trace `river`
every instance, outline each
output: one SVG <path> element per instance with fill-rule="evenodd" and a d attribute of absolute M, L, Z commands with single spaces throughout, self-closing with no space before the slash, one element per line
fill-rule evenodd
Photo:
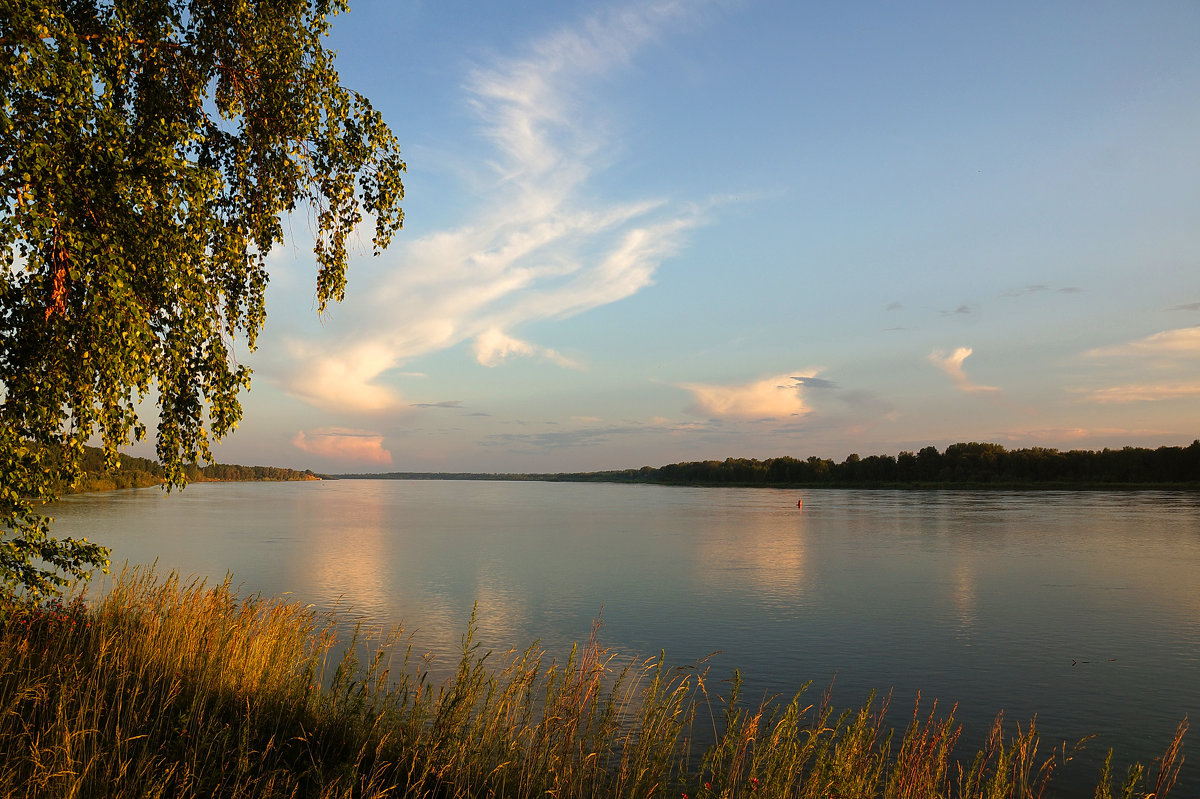
<path fill-rule="evenodd" d="M 745 674 L 747 696 L 785 695 L 812 680 L 815 701 L 831 685 L 837 707 L 858 706 L 873 689 L 892 694 L 892 723 L 903 726 L 917 694 L 946 708 L 957 702 L 966 745 L 978 744 L 998 711 L 1024 726 L 1036 713 L 1045 751 L 1057 743 L 1095 735 L 1056 784 L 1068 795 L 1089 796 L 1104 751 L 1116 746 L 1118 764 L 1155 758 L 1184 717 L 1200 718 L 1200 494 L 1188 492 L 1037 492 L 781 490 L 521 482 L 355 480 L 296 483 L 198 483 L 168 496 L 154 489 L 71 496 L 54 505 L 55 535 L 86 536 L 113 548 L 113 562 L 149 563 L 218 581 L 228 574 L 247 592 L 283 595 L 374 622 L 405 624 L 417 646 L 450 667 L 475 605 L 481 644 L 498 650 L 539 641 L 554 653 L 588 637 L 593 619 L 602 618 L 601 641 L 623 653 L 653 655 L 664 649 L 669 663 L 688 664 L 708 655 L 712 675 Z M 1200 755 L 1185 765 L 1177 796 L 1200 796 Z"/>

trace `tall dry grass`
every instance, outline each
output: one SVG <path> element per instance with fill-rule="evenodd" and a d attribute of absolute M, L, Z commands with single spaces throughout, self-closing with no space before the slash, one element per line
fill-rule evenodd
<path fill-rule="evenodd" d="M 592 638 L 558 663 L 537 647 L 498 654 L 479 651 L 469 628 L 455 675 L 436 686 L 397 630 L 369 633 L 357 627 L 340 646 L 336 624 L 307 606 L 235 593 L 228 582 L 213 587 L 137 570 L 125 572 L 99 603 L 33 607 L 11 598 L 0 600 L 0 797 L 615 797 L 850 797 L 995 799 L 1043 797 L 1062 752 L 1040 755 L 1034 725 L 1007 734 L 999 719 L 984 750 L 961 762 L 954 753 L 960 730 L 951 714 L 916 710 L 902 731 L 888 728 L 886 700 L 836 715 L 825 701 L 805 705 L 803 692 L 787 703 L 744 704 L 738 676 L 717 692 L 703 666 L 672 670 L 661 658 L 622 661 Z M 1153 784 L 1138 765 L 1114 788 L 1110 761 L 1101 775 L 1095 799 L 1166 797 L 1179 771 L 1184 724 L 1156 767 Z M 693 741 L 700 732 L 715 742 L 699 755 Z"/>

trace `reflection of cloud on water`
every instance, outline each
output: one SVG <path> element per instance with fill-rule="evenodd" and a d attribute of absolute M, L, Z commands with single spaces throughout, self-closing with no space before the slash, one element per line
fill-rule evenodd
<path fill-rule="evenodd" d="M 323 534 L 313 538 L 306 567 L 315 588 L 328 599 L 344 596 L 375 605 L 382 599 L 385 588 L 381 569 L 388 559 L 384 537 L 384 510 L 380 495 L 364 491 L 357 496 L 350 512 L 323 520 Z M 369 611 L 365 606 L 358 610 Z"/>
<path fill-rule="evenodd" d="M 978 613 L 978 604 L 976 576 L 972 563 L 966 559 L 962 559 L 955 565 L 951 590 L 951 599 L 955 608 L 957 627 L 957 632 L 960 638 L 967 639 L 971 638 L 977 621 Z"/>
<path fill-rule="evenodd" d="M 511 646 L 524 647 L 533 642 L 521 640 L 531 626 L 529 602 L 527 598 L 519 595 L 514 585 L 505 579 L 505 575 L 489 565 L 481 565 L 476 581 L 475 593 L 477 627 L 486 640 L 482 642 L 485 648 L 507 648 Z"/>
<path fill-rule="evenodd" d="M 696 542 L 696 559 L 700 577 L 720 589 L 747 590 L 753 591 L 772 601 L 794 601 L 806 592 L 806 542 L 802 517 L 798 511 L 783 518 L 773 514 L 753 517 L 749 526 L 744 516 L 736 520 L 737 528 L 734 532 L 721 526 L 720 520 L 713 521 L 719 528 L 711 535 L 698 536 Z"/>
<path fill-rule="evenodd" d="M 341 501 L 326 502 L 315 491 L 311 501 L 299 503 L 293 509 L 298 518 L 298 526 L 321 531 L 318 535 L 307 536 L 295 582 L 307 585 L 317 603 L 334 611 L 341 620 L 340 633 L 349 634 L 357 620 L 369 628 L 400 624 L 404 630 L 404 643 L 395 654 L 402 657 L 404 647 L 411 643 L 413 659 L 434 655 L 430 676 L 437 681 L 453 672 L 470 617 L 456 604 L 409 581 L 397 582 L 395 572 L 404 558 L 420 557 L 405 551 L 407 540 L 398 526 L 393 494 L 367 481 L 341 490 Z"/>

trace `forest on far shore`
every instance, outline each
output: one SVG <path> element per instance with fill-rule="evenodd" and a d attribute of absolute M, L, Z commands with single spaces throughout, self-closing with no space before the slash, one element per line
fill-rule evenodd
<path fill-rule="evenodd" d="M 160 485 L 163 481 L 165 472 L 161 464 L 151 459 L 119 454 L 119 468 L 112 472 L 105 468 L 103 449 L 86 446 L 81 465 L 83 474 L 78 482 L 67 490 L 72 493 L 79 493 Z M 210 464 L 202 467 L 194 463 L 185 467 L 189 482 L 234 481 L 286 481 L 319 479 L 315 473 L 274 466 L 246 466 L 226 464 Z"/>
<path fill-rule="evenodd" d="M 1200 485 L 1200 439 L 1185 447 L 1138 448 L 1063 451 L 1040 447 L 1009 450 L 999 444 L 973 442 L 952 444 L 942 451 L 931 445 L 916 452 L 903 451 L 896 455 L 850 455 L 841 463 L 813 456 L 803 459 L 786 456 L 762 460 L 742 458 L 676 463 L 658 467 L 593 472 L 544 474 L 420 473 L 353 474 L 329 475 L 336 479 L 452 479 L 646 483 L 672 485 L 715 485 L 794 487 L 806 486 L 889 487 L 955 485 L 1037 487 Z"/>

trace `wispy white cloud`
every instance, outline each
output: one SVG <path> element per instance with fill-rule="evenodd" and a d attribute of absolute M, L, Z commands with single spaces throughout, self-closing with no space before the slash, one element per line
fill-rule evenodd
<path fill-rule="evenodd" d="M 370 412 L 392 410 L 405 405 L 399 395 L 389 388 L 377 385 L 372 381 L 395 362 L 393 355 L 383 343 L 367 341 L 356 345 L 349 345 L 343 350 L 330 351 L 313 348 L 299 342 L 289 342 L 289 350 L 303 365 L 293 371 L 288 382 L 290 392 L 313 405 L 328 410 L 348 410 L 356 412 Z"/>
<path fill-rule="evenodd" d="M 481 445 L 489 447 L 505 447 L 514 451 L 541 452 L 563 449 L 596 447 L 632 438 L 643 440 L 654 436 L 675 437 L 713 429 L 708 423 L 678 422 L 662 418 L 651 419 L 646 422 L 633 422 L 622 424 L 595 424 L 601 420 L 582 418 L 572 420 L 585 426 L 549 431 L 489 434 L 480 441 Z"/>
<path fill-rule="evenodd" d="M 1006 440 L 1023 442 L 1028 441 L 1040 442 L 1042 445 L 1046 442 L 1075 441 L 1089 437 L 1094 432 L 1086 428 L 1076 427 L 1043 427 L 1039 428 L 1032 428 L 1010 429 L 1001 434 Z"/>
<path fill-rule="evenodd" d="M 476 337 L 474 345 L 476 359 L 482 365 L 492 367 L 511 356 L 539 357 L 567 368 L 580 368 L 576 362 L 552 349 L 537 346 L 510 336 L 496 329 L 491 329 Z"/>
<path fill-rule="evenodd" d="M 1028 284 L 1023 287 L 1009 290 L 1004 292 L 1002 296 L 1010 298 L 1016 298 L 1039 294 L 1052 291 L 1061 294 L 1075 294 L 1082 293 L 1084 289 L 1074 286 L 1066 286 L 1055 288 L 1050 284 L 1046 283 L 1038 283 L 1036 284 Z"/>
<path fill-rule="evenodd" d="M 1159 384 L 1137 384 L 1111 387 L 1090 391 L 1082 398 L 1084 402 L 1107 404 L 1120 404 L 1138 402 L 1149 402 L 1192 397 L 1200 397 L 1200 381 L 1191 383 Z"/>
<path fill-rule="evenodd" d="M 298 431 L 292 441 L 293 445 L 304 452 L 341 461 L 364 462 L 376 464 L 392 464 L 392 454 L 383 447 L 383 436 L 372 432 L 342 428 L 325 428 L 311 431 Z"/>
<path fill-rule="evenodd" d="M 575 362 L 551 349 L 513 335 L 524 324 L 537 320 L 559 319 L 626 298 L 651 284 L 658 266 L 681 250 L 688 231 L 704 221 L 704 205 L 677 205 L 660 198 L 635 198 L 607 204 L 590 195 L 588 182 L 620 144 L 605 136 L 605 120 L 598 118 L 587 92 L 589 82 L 628 62 L 639 49 L 676 24 L 682 24 L 709 0 L 642 3 L 599 14 L 533 42 L 521 57 L 499 59 L 470 73 L 464 89 L 491 151 L 472 167 L 479 172 L 472 192 L 481 202 L 458 226 L 424 235 L 404 245 L 372 286 L 351 292 L 330 342 L 290 341 L 294 362 L 281 381 L 288 391 L 317 405 L 359 411 L 393 410 L 405 406 L 401 397 L 379 384 L 380 377 L 414 358 L 470 341 L 480 363 L 493 366 L 512 356 L 534 356 L 571 368 Z"/>
<path fill-rule="evenodd" d="M 1143 338 L 1113 346 L 1096 348 L 1088 351 L 1084 354 L 1093 357 L 1131 356 L 1152 356 L 1185 357 L 1200 356 L 1200 326 L 1166 330 Z"/>
<path fill-rule="evenodd" d="M 696 383 L 682 384 L 678 386 L 692 393 L 694 402 L 689 412 L 703 417 L 745 420 L 776 419 L 808 414 L 812 409 L 803 401 L 803 378 L 815 377 L 815 372 L 808 373 L 792 371 L 742 384 L 720 385 Z"/>
<path fill-rule="evenodd" d="M 1096 389 L 1078 390 L 1082 402 L 1098 404 L 1124 404 L 1200 397 L 1200 382 L 1190 379 L 1194 373 L 1192 363 L 1200 354 L 1200 326 L 1167 330 L 1120 344 L 1092 349 L 1085 352 L 1085 357 L 1098 360 L 1118 359 L 1126 363 L 1133 358 L 1136 364 L 1150 367 L 1139 382 L 1132 382 Z M 1179 373 L 1184 368 L 1188 373 L 1181 379 L 1163 379 L 1166 372 Z"/>
<path fill-rule="evenodd" d="M 951 377 L 961 390 L 968 392 L 986 392 L 997 391 L 996 387 L 975 384 L 966 376 L 963 366 L 965 359 L 972 355 L 973 349 L 969 347 L 959 347 L 949 354 L 940 350 L 933 351 L 927 357 L 928 361 Z"/>
<path fill-rule="evenodd" d="M 1040 446 L 1058 443 L 1069 445 L 1084 441 L 1115 441 L 1127 443 L 1130 439 L 1171 435 L 1171 431 L 1161 428 L 1087 427 L 1053 427 L 1049 428 L 1013 428 L 998 435 L 1004 439 L 1018 444 Z"/>

